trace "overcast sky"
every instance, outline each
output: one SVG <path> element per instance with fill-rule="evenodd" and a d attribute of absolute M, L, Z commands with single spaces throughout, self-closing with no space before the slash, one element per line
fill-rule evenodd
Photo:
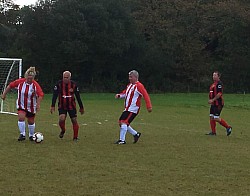
<path fill-rule="evenodd" d="M 21 6 L 34 4 L 38 1 L 36 0 L 14 0 L 15 3 Z"/>

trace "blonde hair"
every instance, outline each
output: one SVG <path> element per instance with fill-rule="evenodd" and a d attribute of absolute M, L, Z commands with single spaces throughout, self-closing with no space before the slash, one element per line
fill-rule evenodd
<path fill-rule="evenodd" d="M 31 68 L 27 69 L 27 71 L 26 71 L 24 76 L 25 76 L 26 79 L 28 76 L 33 76 L 35 79 L 36 73 L 35 67 L 29 67 Z"/>

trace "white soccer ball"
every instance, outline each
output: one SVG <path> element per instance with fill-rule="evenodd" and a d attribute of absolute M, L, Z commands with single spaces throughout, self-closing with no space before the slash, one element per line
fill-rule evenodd
<path fill-rule="evenodd" d="M 35 134 L 34 132 L 33 139 L 36 143 L 41 143 L 44 139 L 44 137 L 42 133 L 40 132 L 36 132 Z"/>

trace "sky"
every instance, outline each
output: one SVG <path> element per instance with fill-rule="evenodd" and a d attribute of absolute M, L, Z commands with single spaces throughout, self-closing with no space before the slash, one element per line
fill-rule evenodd
<path fill-rule="evenodd" d="M 14 0 L 14 4 L 15 3 L 21 6 L 21 7 L 25 5 L 29 5 L 34 4 L 38 1 L 36 0 Z"/>

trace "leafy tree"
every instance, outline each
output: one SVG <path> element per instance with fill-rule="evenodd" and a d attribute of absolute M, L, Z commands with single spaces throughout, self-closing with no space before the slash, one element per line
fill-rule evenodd
<path fill-rule="evenodd" d="M 17 35 L 16 28 L 17 25 L 20 25 L 20 18 L 18 14 L 19 10 L 20 10 L 18 5 L 17 5 L 11 0 L 0 1 L 0 56 L 4 57 L 7 56 L 11 56 L 11 54 L 7 51 L 12 47 L 13 43 L 13 40 L 15 40 L 15 36 Z"/>
<path fill-rule="evenodd" d="M 249 91 L 250 79 L 249 75 L 250 33 L 250 2 L 245 0 L 199 0 L 182 1 L 178 0 L 63 0 L 39 0 L 35 6 L 26 6 L 21 9 L 9 0 L 3 12 L 3 4 L 0 4 L 0 56 L 19 56 L 23 58 L 25 66 L 35 65 L 40 71 L 39 79 L 46 91 L 50 91 L 52 85 L 61 77 L 62 71 L 69 70 L 73 72 L 73 79 L 80 82 L 82 87 L 88 91 L 116 91 L 122 88 L 127 79 L 127 72 L 132 69 L 137 69 L 141 76 L 140 78 L 152 92 L 188 92 L 196 92 L 206 91 L 211 81 L 211 73 L 216 69 L 223 73 L 222 79 L 226 85 L 226 89 L 231 92 L 244 91 Z"/>

